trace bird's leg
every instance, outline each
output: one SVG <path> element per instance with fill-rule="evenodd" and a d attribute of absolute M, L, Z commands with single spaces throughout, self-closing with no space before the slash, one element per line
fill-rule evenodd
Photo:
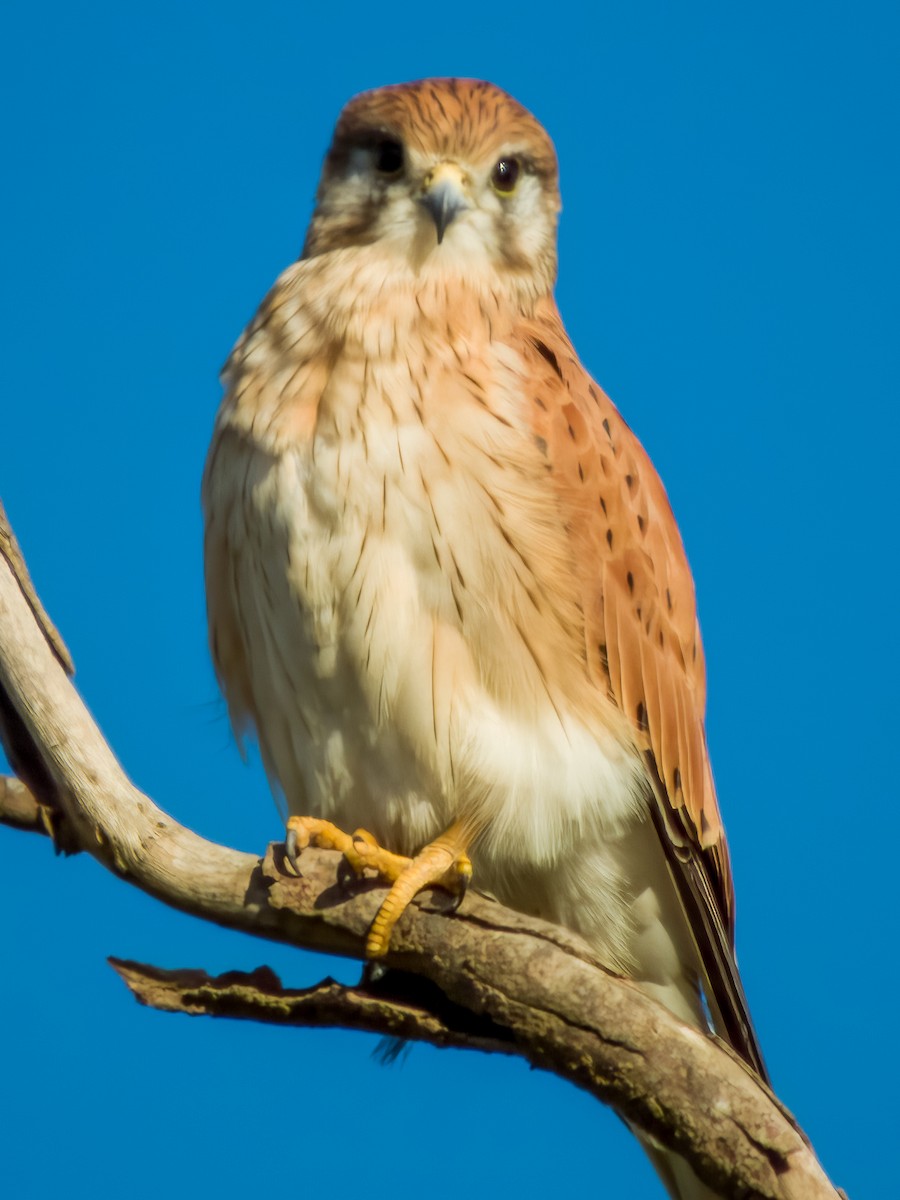
<path fill-rule="evenodd" d="M 386 954 L 389 948 L 391 935 L 395 925 L 417 893 L 430 886 L 438 886 L 450 892 L 455 898 L 454 909 L 462 902 L 473 872 L 471 861 L 466 851 L 472 839 L 471 827 L 462 822 L 456 822 L 442 835 L 426 846 L 394 876 L 392 886 L 381 906 L 369 930 L 366 946 L 367 958 L 377 958 Z"/>
<path fill-rule="evenodd" d="M 469 823 L 456 822 L 442 835 L 429 844 L 413 858 L 397 855 L 381 847 L 367 830 L 357 830 L 351 837 L 328 821 L 310 817 L 291 816 L 287 822 L 286 853 L 296 870 L 298 852 L 309 845 L 339 850 L 355 873 L 361 876 L 369 869 L 393 884 L 370 928 L 366 945 L 367 958 L 379 958 L 387 953 L 393 928 L 415 895 L 427 887 L 439 886 L 455 896 L 455 908 L 462 901 L 472 875 L 472 865 L 466 851 L 473 838 Z"/>

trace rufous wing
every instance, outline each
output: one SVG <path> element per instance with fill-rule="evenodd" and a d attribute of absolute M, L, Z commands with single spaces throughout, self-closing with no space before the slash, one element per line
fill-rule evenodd
<path fill-rule="evenodd" d="M 765 1070 L 734 959 L 734 900 L 728 852 L 713 781 L 704 728 L 706 692 L 705 669 L 692 577 L 681 539 L 665 490 L 647 455 L 608 397 L 593 383 L 578 360 L 551 300 L 517 331 L 533 384 L 531 415 L 534 434 L 544 452 L 572 548 L 572 561 L 581 585 L 587 659 L 592 677 L 629 719 L 636 745 L 645 752 L 655 822 L 704 967 L 709 1002 L 718 1028 L 764 1078 Z"/>

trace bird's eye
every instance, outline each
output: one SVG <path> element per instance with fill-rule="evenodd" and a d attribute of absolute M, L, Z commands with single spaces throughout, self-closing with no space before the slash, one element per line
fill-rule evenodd
<path fill-rule="evenodd" d="M 494 166 L 491 177 L 492 187 L 501 195 L 509 195 L 514 191 L 520 172 L 520 162 L 515 158 L 502 158 Z"/>
<path fill-rule="evenodd" d="M 375 149 L 375 167 L 381 173 L 387 175 L 395 175 L 402 169 L 404 161 L 403 147 L 400 142 L 390 139 L 384 139 L 377 143 Z"/>

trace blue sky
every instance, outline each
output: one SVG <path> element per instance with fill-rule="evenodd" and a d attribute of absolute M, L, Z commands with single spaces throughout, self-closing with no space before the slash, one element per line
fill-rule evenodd
<path fill-rule="evenodd" d="M 709 739 L 736 870 L 739 960 L 776 1088 L 807 1130 L 832 1176 L 857 1200 L 892 1192 L 896 1069 L 896 911 L 889 858 L 898 844 L 896 771 L 896 483 L 898 364 L 898 13 L 890 4 L 602 4 L 430 5 L 182 4 L 11 4 L 0 40 L 0 101 L 6 115 L 0 296 L 3 354 L 1 491 L 43 598 L 76 657 L 78 685 L 127 770 L 165 809 L 206 836 L 253 851 L 281 833 L 257 759 L 243 766 L 233 745 L 206 653 L 198 487 L 218 395 L 217 370 L 272 279 L 298 254 L 329 132 L 343 101 L 366 87 L 439 73 L 486 77 L 510 90 L 548 126 L 560 152 L 563 194 L 559 303 L 580 355 L 646 445 L 669 489 L 697 580 L 710 677 Z M 0 829 L 6 907 L 0 922 L 0 1189 L 12 1197 L 149 1196 L 244 1195 L 275 1182 L 293 1195 L 392 1197 L 397 1185 L 434 1192 L 463 1183 L 469 1200 L 582 1188 L 589 1194 L 659 1197 L 656 1181 L 619 1121 L 584 1095 L 515 1061 L 415 1048 L 400 1067 L 376 1066 L 368 1037 L 166 1017 L 137 1007 L 104 962 L 108 954 L 215 971 L 269 963 L 295 986 L 356 968 L 230 934 L 167 910 L 109 877 L 86 856 L 55 861 L 46 842 Z"/>

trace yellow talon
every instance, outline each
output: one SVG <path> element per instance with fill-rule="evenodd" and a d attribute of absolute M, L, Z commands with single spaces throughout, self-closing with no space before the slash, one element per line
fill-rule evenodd
<path fill-rule="evenodd" d="M 345 851 L 345 856 L 358 874 L 362 874 L 365 869 L 372 870 L 379 876 L 390 882 L 395 881 L 412 862 L 410 858 L 392 853 L 380 846 L 372 835 L 365 830 L 359 829 L 354 834 L 351 840 L 352 844 L 349 852 Z"/>
<path fill-rule="evenodd" d="M 461 902 L 473 873 L 472 865 L 465 848 L 466 837 L 461 823 L 457 823 L 413 858 L 395 879 L 372 924 L 367 938 L 366 953 L 369 958 L 380 958 L 388 952 L 392 930 L 415 895 L 429 886 L 440 886 L 457 895 L 457 904 Z"/>
<path fill-rule="evenodd" d="M 311 845 L 339 850 L 358 877 L 371 870 L 392 884 L 369 930 L 365 954 L 370 958 L 382 957 L 388 952 L 393 928 L 416 894 L 430 886 L 440 886 L 456 896 L 456 907 L 462 901 L 474 870 L 465 848 L 471 839 L 471 830 L 461 822 L 456 823 L 413 858 L 397 855 L 381 847 L 370 833 L 358 829 L 351 837 L 328 821 L 316 818 L 293 816 L 287 821 L 286 854 L 297 872 L 297 852 Z"/>
<path fill-rule="evenodd" d="M 285 844 L 287 856 L 296 870 L 296 856 L 299 851 L 313 845 L 323 849 L 337 849 L 346 856 L 352 849 L 352 838 L 328 821 L 311 817 L 291 816 L 287 823 L 287 834 Z"/>

